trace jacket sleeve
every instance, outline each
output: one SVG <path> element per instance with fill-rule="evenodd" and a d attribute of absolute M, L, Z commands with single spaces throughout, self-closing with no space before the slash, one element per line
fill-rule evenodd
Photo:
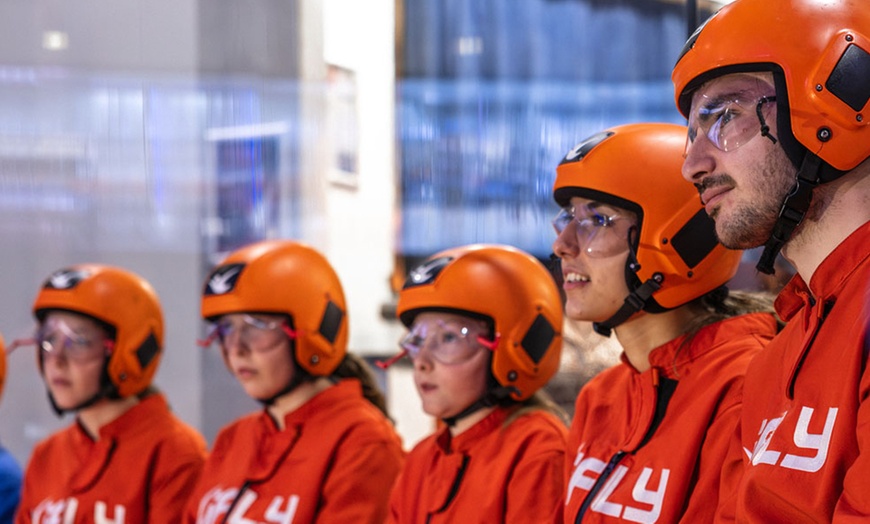
<path fill-rule="evenodd" d="M 358 437 L 351 432 L 341 446 L 337 448 L 331 468 L 323 487 L 321 502 L 316 522 L 323 524 L 339 522 L 368 523 L 383 523 L 388 513 L 388 501 L 395 480 L 401 469 L 404 459 L 404 454 L 398 441 L 386 438 Z"/>
<path fill-rule="evenodd" d="M 697 472 L 718 472 L 718 474 L 701 474 L 692 488 L 684 513 L 679 521 L 687 524 L 696 522 L 707 521 L 715 514 L 715 522 L 733 522 L 736 505 L 737 488 L 744 470 L 740 425 L 743 397 L 743 376 L 733 378 L 720 402 L 720 407 L 715 413 L 705 433 L 698 459 Z M 718 501 L 714 508 L 710 507 L 711 501 Z"/>
<path fill-rule="evenodd" d="M 390 493 L 388 513 L 385 522 L 388 524 L 396 524 L 408 520 L 409 515 L 403 515 L 404 511 L 403 498 L 407 480 L 409 463 L 406 462 L 401 472 L 398 476 Z"/>
<path fill-rule="evenodd" d="M 709 519 L 709 512 L 706 508 L 711 500 L 718 500 L 714 515 L 714 523 L 732 523 L 736 521 L 737 496 L 739 485 L 748 462 L 743 447 L 741 422 L 744 398 L 743 391 L 745 380 L 745 372 L 756 352 L 747 351 L 729 362 L 727 366 L 720 369 L 719 373 L 732 376 L 723 389 L 725 393 L 720 402 L 720 408 L 715 414 L 706 433 L 699 457 L 698 470 L 702 472 L 709 471 L 719 471 L 719 475 L 701 475 L 701 480 L 693 489 L 681 522 L 689 523 Z M 730 342 L 737 347 L 754 347 L 760 351 L 769 340 L 769 337 L 754 335 L 747 339 L 735 339 Z"/>
<path fill-rule="evenodd" d="M 564 479 L 566 450 L 566 437 L 567 429 L 560 428 L 556 431 L 548 430 L 531 433 L 529 441 L 512 474 L 507 488 L 505 522 L 536 522 L 561 524 L 563 520 L 565 487 Z M 549 425 L 549 421 L 536 423 Z"/>
<path fill-rule="evenodd" d="M 736 420 L 730 433 L 727 444 L 727 449 L 722 460 L 719 493 L 719 500 L 714 522 L 723 524 L 736 522 L 736 512 L 738 486 L 745 467 L 747 467 L 745 454 L 742 447 L 740 417 L 740 409 L 737 405 L 731 409 L 732 413 L 722 415 L 727 420 Z M 702 462 L 701 468 L 705 467 Z"/>
<path fill-rule="evenodd" d="M 563 450 L 548 450 L 523 459 L 516 469 L 514 477 L 508 487 L 506 522 L 535 522 L 560 524 L 563 519 L 564 494 L 563 483 L 565 454 Z"/>

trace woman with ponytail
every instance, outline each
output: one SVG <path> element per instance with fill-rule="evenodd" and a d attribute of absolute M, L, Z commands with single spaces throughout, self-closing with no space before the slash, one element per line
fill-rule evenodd
<path fill-rule="evenodd" d="M 262 404 L 264 409 L 233 422 L 219 433 L 200 481 L 189 502 L 185 522 L 203 524 L 242 522 L 329 522 L 382 523 L 386 515 L 389 490 L 405 459 L 399 438 L 386 412 L 384 400 L 365 362 L 347 352 L 348 324 L 344 294 L 336 273 L 326 259 L 313 248 L 294 241 L 262 241 L 234 251 L 211 272 L 204 286 L 201 305 L 202 316 L 215 326 L 207 342 L 219 344 L 226 365 L 249 396 Z"/>

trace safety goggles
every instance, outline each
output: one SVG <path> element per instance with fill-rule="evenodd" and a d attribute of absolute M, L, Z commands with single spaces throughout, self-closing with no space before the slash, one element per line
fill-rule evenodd
<path fill-rule="evenodd" d="M 699 135 L 704 135 L 715 147 L 724 152 L 733 151 L 749 141 L 760 133 L 776 143 L 776 139 L 769 132 L 769 123 L 774 113 L 776 96 L 751 96 L 747 94 L 730 95 L 726 97 L 711 97 L 701 94 L 696 96 L 692 103 L 692 111 L 689 116 L 687 141 L 685 150 L 686 154 Z"/>
<path fill-rule="evenodd" d="M 243 314 L 233 317 L 222 317 L 215 323 L 214 327 L 205 340 L 198 341 L 200 346 L 207 347 L 216 341 L 220 344 L 221 348 L 225 350 L 235 345 L 241 346 L 255 352 L 263 352 L 273 349 L 278 341 L 281 334 L 285 335 L 292 340 L 297 338 L 298 332 L 291 329 L 285 320 L 267 320 L 247 314 Z"/>
<path fill-rule="evenodd" d="M 479 329 L 457 322 L 438 320 L 432 320 L 421 322 L 415 322 L 408 333 L 403 337 L 399 344 L 401 352 L 386 362 L 377 362 L 378 367 L 385 369 L 407 355 L 413 360 L 417 359 L 424 350 L 434 360 L 445 365 L 457 365 L 468 361 L 482 349 L 494 350 L 498 344 L 498 335 L 492 340 L 488 339 Z"/>
<path fill-rule="evenodd" d="M 597 211 L 595 207 L 587 204 L 581 207 L 569 206 L 562 208 L 552 222 L 557 235 L 561 235 L 565 229 L 571 227 L 575 228 L 575 235 L 579 247 L 591 257 L 600 258 L 612 256 L 628 250 L 629 246 L 629 236 L 631 229 L 635 226 L 634 219 L 617 214 L 608 215 Z"/>
<path fill-rule="evenodd" d="M 49 320 L 38 329 L 34 337 L 14 340 L 8 350 L 10 352 L 19 347 L 30 346 L 36 346 L 41 353 L 42 357 L 63 357 L 73 362 L 80 363 L 85 363 L 104 358 L 112 353 L 114 346 L 113 341 L 105 337 L 97 335 L 89 336 L 78 333 L 63 320 Z"/>

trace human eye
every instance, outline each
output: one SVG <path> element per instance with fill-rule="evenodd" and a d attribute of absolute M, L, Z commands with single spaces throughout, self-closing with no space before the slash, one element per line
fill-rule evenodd
<path fill-rule="evenodd" d="M 702 127 L 707 128 L 724 126 L 736 118 L 740 117 L 744 111 L 744 107 L 747 107 L 742 93 L 725 93 L 711 99 L 698 110 L 698 119 Z"/>
<path fill-rule="evenodd" d="M 58 342 L 63 343 L 65 338 L 55 333 L 37 333 L 37 338 L 38 344 L 41 349 L 45 351 L 51 352 L 54 348 L 58 346 Z"/>
<path fill-rule="evenodd" d="M 461 338 L 461 335 L 457 332 L 449 329 L 445 329 L 440 336 L 440 343 L 446 345 L 456 344 Z"/>
<path fill-rule="evenodd" d="M 573 209 L 569 208 L 563 208 L 556 216 L 552 221 L 553 226 L 558 233 L 562 232 L 574 218 Z"/>
<path fill-rule="evenodd" d="M 577 228 L 578 232 L 588 232 L 593 229 L 597 227 L 594 218 L 590 217 L 577 217 L 576 220 Z"/>
<path fill-rule="evenodd" d="M 422 347 L 425 343 L 426 337 L 416 334 L 412 334 L 407 340 L 407 344 L 413 347 L 418 348 Z"/>
<path fill-rule="evenodd" d="M 272 317 L 268 317 L 245 315 L 243 318 L 242 329 L 255 333 L 265 333 L 274 331 L 280 327 L 282 323 L 282 320 Z"/>
<path fill-rule="evenodd" d="M 467 338 L 468 328 L 460 325 L 447 325 L 443 327 L 439 338 L 442 344 L 449 345 L 454 345 L 458 344 Z"/>
<path fill-rule="evenodd" d="M 736 102 L 725 107 L 721 112 L 717 122 L 718 127 L 723 130 L 733 122 L 741 117 L 743 113 L 741 106 Z"/>
<path fill-rule="evenodd" d="M 252 317 L 246 317 L 245 320 L 246 324 L 256 329 L 261 330 L 269 330 L 275 327 L 275 323 L 260 318 Z"/>
<path fill-rule="evenodd" d="M 711 123 L 718 120 L 725 109 L 724 105 L 722 103 L 718 102 L 713 103 L 711 102 L 700 107 L 697 113 L 698 121 L 704 128 Z"/>
<path fill-rule="evenodd" d="M 401 340 L 399 346 L 413 355 L 415 355 L 419 353 L 425 342 L 425 338 L 417 334 L 413 333 L 409 333 Z"/>
<path fill-rule="evenodd" d="M 216 323 L 216 329 L 219 339 L 223 340 L 230 335 L 234 331 L 234 327 L 231 321 L 227 320 L 222 320 Z"/>
<path fill-rule="evenodd" d="M 613 218 L 602 213 L 595 213 L 586 217 L 578 218 L 578 223 L 580 228 L 586 230 L 611 227 L 613 222 Z"/>
<path fill-rule="evenodd" d="M 593 218 L 597 227 L 603 227 L 605 228 L 613 226 L 614 217 L 609 216 L 604 214 L 595 214 Z"/>
<path fill-rule="evenodd" d="M 89 348 L 93 344 L 93 340 L 89 338 L 82 336 L 72 336 L 67 339 L 67 347 L 76 350 L 83 350 Z"/>
<path fill-rule="evenodd" d="M 741 114 L 740 106 L 735 102 L 727 102 L 706 108 L 700 115 L 701 127 L 707 129 L 707 135 L 710 140 L 720 148 L 726 144 L 735 124 L 733 122 L 739 118 Z"/>

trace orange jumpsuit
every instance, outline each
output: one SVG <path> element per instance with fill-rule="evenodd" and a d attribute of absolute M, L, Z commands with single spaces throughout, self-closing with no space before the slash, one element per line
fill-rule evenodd
<path fill-rule="evenodd" d="M 776 333 L 776 321 L 770 314 L 753 314 L 735 317 L 706 326 L 689 339 L 684 335 L 653 350 L 649 356 L 651 368 L 641 374 L 624 357 L 622 363 L 601 373 L 584 386 L 577 398 L 575 414 L 569 434 L 565 523 L 594 522 L 698 523 L 711 522 L 721 497 L 732 502 L 741 470 L 740 457 L 733 458 L 731 464 L 724 464 L 732 438 L 737 430 L 743 396 L 743 376 L 750 360 Z"/>
<path fill-rule="evenodd" d="M 285 417 L 285 430 L 280 430 L 266 411 L 246 416 L 226 427 L 219 434 L 200 480 L 188 504 L 185 522 L 202 524 L 235 523 L 382 523 L 386 515 L 388 495 L 404 459 L 401 442 L 390 421 L 374 406 L 363 397 L 360 382 L 355 379 L 346 379 L 320 393 Z"/>
<path fill-rule="evenodd" d="M 498 408 L 487 417 L 452 439 L 447 426 L 420 442 L 411 452 L 391 496 L 389 523 L 533 523 L 560 523 L 561 519 L 566 428 L 554 415 L 542 410 L 534 410 L 520 416 L 505 426 L 505 421 L 511 412 L 510 408 Z"/>
<path fill-rule="evenodd" d="M 101 428 L 96 442 L 77 423 L 53 435 L 36 446 L 26 470 L 21 501 L 15 523 L 55 524 L 92 523 L 130 524 L 139 523 L 163 524 L 180 521 L 187 498 L 197 479 L 206 458 L 206 443 L 202 436 L 172 415 L 163 396 L 156 393 L 146 398 L 118 418 Z"/>
<path fill-rule="evenodd" d="M 745 393 L 753 401 L 745 403 L 742 421 L 742 454 L 747 466 L 739 490 L 737 517 L 738 522 L 766 523 L 829 522 L 870 522 L 870 400 L 870 372 L 867 365 L 870 343 L 867 339 L 870 273 L 870 223 L 866 223 L 848 237 L 818 266 L 808 285 L 796 275 L 777 297 L 776 306 L 780 316 L 789 323 L 763 353 L 754 360 L 746 376 Z"/>

